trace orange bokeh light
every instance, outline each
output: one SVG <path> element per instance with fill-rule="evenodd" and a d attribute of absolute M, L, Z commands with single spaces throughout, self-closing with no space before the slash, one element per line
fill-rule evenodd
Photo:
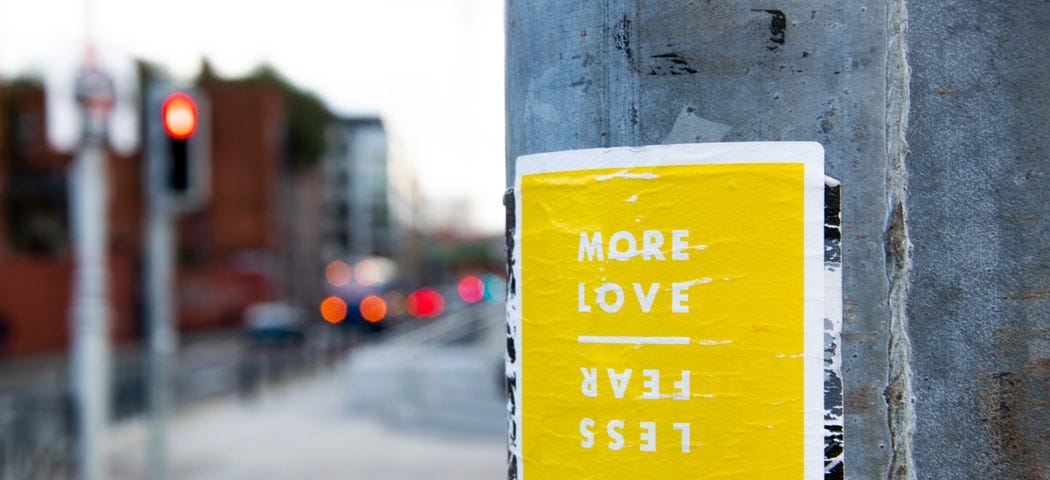
<path fill-rule="evenodd" d="M 197 128 L 197 109 L 196 104 L 193 99 L 184 93 L 179 92 L 171 94 L 164 102 L 162 108 L 162 113 L 163 125 L 167 134 L 173 138 L 183 140 L 190 138 L 195 132 Z"/>
<path fill-rule="evenodd" d="M 360 304 L 360 311 L 364 319 L 371 323 L 377 323 L 385 318 L 387 311 L 387 306 L 385 301 L 381 298 L 375 295 L 369 295 L 362 300 Z"/>
<path fill-rule="evenodd" d="M 335 260 L 328 264 L 325 270 L 326 279 L 332 286 L 341 287 L 349 284 L 352 277 L 350 265 L 340 260 Z"/>
<path fill-rule="evenodd" d="M 348 308 L 345 302 L 341 299 L 334 296 L 330 296 L 323 300 L 320 305 L 320 311 L 323 319 L 330 323 L 338 323 L 346 318 Z"/>

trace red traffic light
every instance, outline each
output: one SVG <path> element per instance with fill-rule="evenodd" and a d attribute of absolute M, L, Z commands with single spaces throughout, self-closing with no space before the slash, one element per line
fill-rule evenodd
<path fill-rule="evenodd" d="M 197 107 L 195 101 L 189 96 L 184 93 L 176 92 L 167 97 L 162 106 L 162 117 L 164 129 L 169 136 L 175 139 L 182 140 L 188 139 L 196 132 L 198 120 Z"/>

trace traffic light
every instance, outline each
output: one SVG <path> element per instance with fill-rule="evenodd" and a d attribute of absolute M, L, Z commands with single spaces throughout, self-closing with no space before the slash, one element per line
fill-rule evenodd
<path fill-rule="evenodd" d="M 206 200 L 208 195 L 210 143 L 208 105 L 203 93 L 194 89 L 178 91 L 165 84 L 154 84 L 149 88 L 146 115 L 147 123 L 149 186 L 151 198 L 159 207 L 172 211 L 189 211 L 200 207 Z"/>

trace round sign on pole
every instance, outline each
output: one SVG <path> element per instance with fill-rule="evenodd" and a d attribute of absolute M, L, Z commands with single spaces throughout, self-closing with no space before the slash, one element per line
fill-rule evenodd
<path fill-rule="evenodd" d="M 77 77 L 75 87 L 75 98 L 82 107 L 92 112 L 107 114 L 112 110 L 116 98 L 116 94 L 113 80 L 98 64 L 97 55 L 93 47 L 89 46 L 86 52 L 84 65 Z"/>

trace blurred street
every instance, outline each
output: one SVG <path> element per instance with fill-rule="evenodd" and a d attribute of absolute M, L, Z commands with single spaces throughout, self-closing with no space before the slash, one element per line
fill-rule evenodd
<path fill-rule="evenodd" d="M 499 305 L 489 304 L 452 311 L 440 320 L 392 333 L 379 342 L 358 345 L 334 367 L 305 378 L 294 378 L 266 387 L 249 400 L 224 397 L 188 408 L 173 417 L 170 429 L 170 473 L 172 478 L 219 479 L 333 479 L 337 478 L 398 480 L 426 478 L 463 480 L 500 478 L 505 472 L 505 404 L 501 390 L 502 320 Z M 146 421 L 139 419 L 121 422 L 113 431 L 110 465 L 113 478 L 145 478 Z"/>
<path fill-rule="evenodd" d="M 366 480 L 435 479 L 464 480 L 501 478 L 505 473 L 505 436 L 503 432 L 451 434 L 434 431 L 405 430 L 389 424 L 376 416 L 352 412 L 347 403 L 347 374 L 353 364 L 352 360 L 331 372 L 275 387 L 255 400 L 244 402 L 229 398 L 204 404 L 175 415 L 170 428 L 171 441 L 170 464 L 172 478 L 219 479 L 353 479 Z M 144 478 L 146 421 L 138 419 L 121 423 L 114 431 L 111 461 L 113 478 Z M 501 426 L 503 418 L 489 418 Z"/>
<path fill-rule="evenodd" d="M 502 382 L 503 321 L 501 304 L 488 303 L 450 308 L 439 319 L 402 323 L 381 336 L 348 337 L 335 330 L 321 331 L 296 344 L 259 344 L 237 331 L 214 332 L 186 337 L 180 350 L 176 402 L 168 427 L 169 478 L 220 479 L 350 478 L 357 479 L 483 479 L 503 477 L 505 469 L 506 408 Z M 0 420 L 5 422 L 0 447 L 10 463 L 0 463 L 0 478 L 69 478 L 70 461 L 66 454 L 73 444 L 68 429 L 66 357 L 57 354 L 7 363 L 1 371 Z M 114 420 L 109 429 L 108 477 L 130 479 L 148 478 L 148 424 L 142 392 L 143 352 L 131 345 L 116 352 Z"/>

